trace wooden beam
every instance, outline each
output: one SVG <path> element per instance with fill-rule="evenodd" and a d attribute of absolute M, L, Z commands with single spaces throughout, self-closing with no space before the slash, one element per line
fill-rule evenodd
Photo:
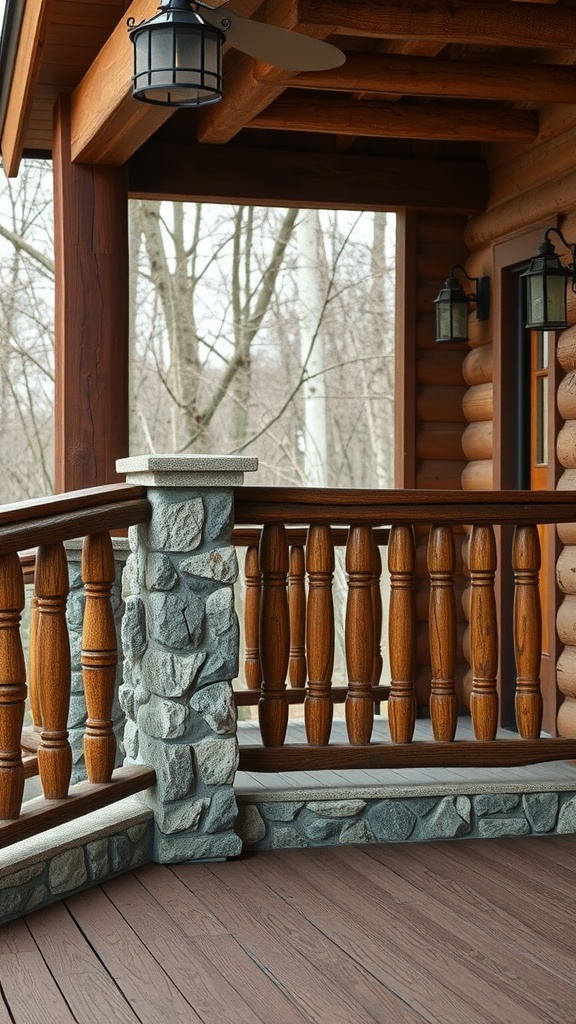
<path fill-rule="evenodd" d="M 198 111 L 197 136 L 200 142 L 222 144 L 228 142 L 258 113 L 264 109 L 284 91 L 286 81 L 293 73 L 258 61 L 245 55 L 234 55 L 234 66 L 224 72 L 224 98 L 221 103 Z M 300 29 L 297 0 L 267 0 L 263 8 L 266 23 L 291 30 Z M 331 25 L 303 27 L 304 33 L 323 40 L 334 31 Z"/>
<path fill-rule="evenodd" d="M 291 88 L 305 88 L 326 91 L 346 91 L 468 99 L 562 103 L 576 103 L 576 76 L 573 67 L 560 67 L 556 65 L 514 64 L 484 64 L 411 56 L 353 52 L 347 54 L 346 62 L 342 67 L 326 71 L 295 74 L 287 83 Z"/>
<path fill-rule="evenodd" d="M 55 435 L 56 491 L 74 490 L 113 482 L 119 479 L 115 469 L 115 459 L 128 455 L 128 240 L 126 174 L 123 168 L 78 165 L 71 162 L 70 121 L 67 98 L 61 97 L 56 107 L 53 149 L 56 276 L 55 342 L 56 388 L 56 431 Z"/>
<path fill-rule="evenodd" d="M 420 104 L 412 103 L 369 101 L 360 102 L 353 99 L 341 99 L 311 94 L 304 97 L 285 94 L 251 120 L 250 126 L 256 128 L 331 133 L 342 135 L 401 138 L 488 141 L 518 140 L 533 141 L 538 135 L 538 120 L 536 112 L 504 109 L 496 106 L 473 106 L 462 104 L 439 102 Z"/>
<path fill-rule="evenodd" d="M 334 25 L 336 33 L 382 38 L 438 40 L 446 45 L 453 42 L 500 46 L 572 49 L 576 47 L 576 8 L 561 7 L 551 12 L 541 5 L 512 5 L 496 0 L 458 0 L 457 4 L 438 0 L 369 0 L 299 0 L 299 18 L 303 27 Z"/>
<path fill-rule="evenodd" d="M 400 159 L 348 154 L 292 152 L 236 148 L 225 150 L 218 146 L 193 145 L 162 145 L 149 143 L 129 161 L 129 194 L 135 198 L 159 198 L 241 204 L 261 204 L 286 207 L 389 210 L 404 207 L 445 210 L 466 213 L 485 210 L 488 183 L 486 166 L 481 163 Z"/>
<path fill-rule="evenodd" d="M 25 4 L 24 12 L 2 133 L 1 147 L 4 171 L 9 178 L 17 175 L 33 100 L 35 88 L 37 84 L 41 63 L 43 50 L 55 0 L 36 0 Z"/>

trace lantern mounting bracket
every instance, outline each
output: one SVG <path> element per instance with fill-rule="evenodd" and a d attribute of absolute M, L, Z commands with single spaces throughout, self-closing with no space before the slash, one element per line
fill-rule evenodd
<path fill-rule="evenodd" d="M 465 295 L 467 299 L 476 303 L 476 319 L 479 321 L 485 321 L 489 319 L 490 297 L 490 278 L 487 276 L 477 278 L 471 277 L 461 265 L 456 265 L 451 268 L 450 276 L 455 277 L 454 272 L 457 270 L 461 271 L 467 279 L 476 284 L 476 291 Z"/>
<path fill-rule="evenodd" d="M 576 244 L 568 242 L 564 237 L 560 229 L 556 227 L 550 227 L 545 232 L 544 239 L 539 248 L 538 255 L 547 256 L 555 254 L 555 249 L 549 238 L 549 236 L 552 232 L 556 234 L 561 242 L 570 253 L 572 261 L 566 269 L 568 272 L 567 276 L 571 278 L 571 290 L 576 294 Z"/>

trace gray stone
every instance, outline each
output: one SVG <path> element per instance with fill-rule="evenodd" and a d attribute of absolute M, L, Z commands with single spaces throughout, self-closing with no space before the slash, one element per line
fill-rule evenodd
<path fill-rule="evenodd" d="M 502 818 L 494 817 L 481 818 L 478 824 L 478 833 L 483 838 L 495 838 L 505 836 L 515 836 L 528 834 L 531 828 L 525 818 L 515 817 Z"/>
<path fill-rule="evenodd" d="M 86 848 L 86 854 L 89 868 L 92 879 L 96 881 L 102 879 L 109 873 L 110 869 L 108 850 L 108 841 L 106 837 L 89 843 Z"/>
<path fill-rule="evenodd" d="M 150 819 L 132 826 L 127 829 L 127 835 L 131 842 L 138 843 L 142 838 L 148 834 L 151 828 L 151 819 Z"/>
<path fill-rule="evenodd" d="M 538 793 L 524 794 L 523 799 L 523 808 L 527 819 L 531 827 L 534 832 L 543 833 L 552 831 L 557 820 L 559 801 L 558 794 L 549 792 L 551 793 Z"/>
<path fill-rule="evenodd" d="M 376 802 L 367 812 L 368 823 L 376 839 L 387 842 L 399 842 L 407 840 L 414 829 L 416 818 L 401 801 L 390 799 Z"/>
<path fill-rule="evenodd" d="M 151 861 L 152 843 L 153 835 L 151 829 L 149 834 L 135 846 L 132 852 L 129 865 L 130 869 L 147 864 Z"/>
<path fill-rule="evenodd" d="M 225 547 L 210 549 L 182 561 L 179 570 L 189 575 L 208 579 L 225 584 L 234 584 L 238 576 L 238 563 L 235 548 L 230 545 Z"/>
<path fill-rule="evenodd" d="M 69 738 L 70 747 L 71 747 L 73 765 L 77 765 L 83 761 L 84 747 L 83 749 L 84 730 L 75 730 L 70 733 Z"/>
<path fill-rule="evenodd" d="M 55 855 L 51 860 L 49 866 L 48 882 L 50 890 L 53 895 L 68 892 L 84 884 L 88 877 L 85 862 L 83 848 L 74 848 Z"/>
<path fill-rule="evenodd" d="M 70 693 L 84 696 L 84 689 L 82 672 L 80 666 L 77 671 L 71 671 L 71 678 Z"/>
<path fill-rule="evenodd" d="M 161 553 L 154 552 L 149 554 L 146 561 L 146 567 L 145 584 L 147 589 L 151 591 L 170 591 L 174 586 L 178 578 L 177 572 L 171 560 L 168 556 Z"/>
<path fill-rule="evenodd" d="M 68 596 L 66 608 L 66 617 L 69 627 L 73 629 L 77 628 L 81 629 L 83 624 L 84 612 L 86 600 L 82 591 L 71 591 Z"/>
<path fill-rule="evenodd" d="M 133 686 L 125 683 L 118 688 L 118 698 L 120 706 L 125 714 L 134 719 L 134 690 Z"/>
<path fill-rule="evenodd" d="M 149 763 L 156 769 L 157 783 L 157 796 L 162 801 L 170 801 L 184 798 L 188 795 L 194 785 L 194 774 L 190 746 L 186 744 L 168 744 L 145 738 L 141 747 L 143 763 Z"/>
<path fill-rule="evenodd" d="M 302 832 L 312 843 L 321 842 L 332 839 L 339 834 L 342 825 L 342 821 L 337 818 L 324 819 L 305 811 L 299 816 L 298 825 Z"/>
<path fill-rule="evenodd" d="M 113 872 L 118 872 L 126 870 L 129 866 L 131 857 L 131 850 L 128 838 L 124 835 L 117 835 L 110 838 L 110 846 L 111 864 Z"/>
<path fill-rule="evenodd" d="M 286 801 L 280 802 L 264 802 L 259 805 L 262 813 L 267 820 L 274 821 L 292 821 L 304 805 L 303 801 L 298 802 Z"/>
<path fill-rule="evenodd" d="M 223 635 L 235 625 L 236 619 L 234 608 L 234 597 L 233 590 L 228 587 L 223 587 L 212 592 L 208 597 L 206 601 L 206 613 L 208 617 L 208 627 L 213 634 L 217 636 Z"/>
<path fill-rule="evenodd" d="M 152 639 L 163 646 L 175 648 L 179 650 L 196 646 L 200 639 L 204 617 L 204 603 L 196 595 L 188 593 L 185 601 L 179 594 L 154 592 L 148 595 L 150 614 L 149 630 Z"/>
<path fill-rule="evenodd" d="M 219 735 L 233 735 L 236 730 L 236 722 L 237 718 L 231 683 L 224 681 L 211 684 L 204 687 L 191 697 L 191 706 L 207 723 L 213 731 Z"/>
<path fill-rule="evenodd" d="M 294 828 L 284 826 L 274 828 L 271 835 L 271 846 L 276 849 L 291 848 L 305 848 L 310 845 L 305 838 Z"/>
<path fill-rule="evenodd" d="M 361 812 L 366 806 L 366 801 L 362 800 L 334 800 L 330 801 L 311 801 L 306 804 L 307 809 L 317 814 L 327 818 L 342 818 L 354 816 Z"/>
<path fill-rule="evenodd" d="M 247 804 L 240 804 L 238 810 L 238 815 L 236 823 L 236 830 L 242 841 L 244 846 L 248 847 L 253 846 L 266 837 L 266 824 L 259 811 L 257 805 Z"/>
<path fill-rule="evenodd" d="M 22 909 L 22 913 L 29 913 L 43 905 L 49 900 L 49 893 L 47 887 L 44 885 L 39 885 L 34 888 L 25 903 Z"/>
<path fill-rule="evenodd" d="M 569 834 L 576 833 L 576 797 L 573 797 L 565 802 L 561 808 L 559 814 L 556 828 L 556 832 L 562 834 Z"/>
<path fill-rule="evenodd" d="M 126 599 L 125 609 L 122 624 L 122 647 L 125 654 L 134 660 L 140 659 L 147 647 L 146 628 L 146 617 L 144 605 L 140 597 L 132 596 Z"/>
<path fill-rule="evenodd" d="M 130 718 L 125 723 L 123 741 L 126 754 L 132 759 L 136 759 L 138 755 L 139 737 L 139 731 L 137 725 Z"/>
<path fill-rule="evenodd" d="M 469 798 L 465 797 L 445 797 L 439 801 L 436 807 L 421 822 L 420 839 L 444 839 L 454 838 L 470 832 L 471 806 Z"/>
<path fill-rule="evenodd" d="M 215 541 L 228 538 L 232 531 L 234 525 L 233 504 L 233 497 L 231 492 L 213 492 L 207 491 L 204 499 L 206 518 L 204 532 L 207 541 Z"/>
<path fill-rule="evenodd" d="M 87 715 L 86 702 L 83 694 L 72 694 L 70 698 L 70 702 L 68 720 L 68 728 L 73 728 L 84 724 Z"/>
<path fill-rule="evenodd" d="M 192 802 L 188 800 L 170 804 L 162 804 L 155 801 L 155 823 L 163 834 L 170 834 L 197 830 L 202 813 L 210 803 L 209 799 L 203 798 Z"/>
<path fill-rule="evenodd" d="M 151 738 L 174 739 L 183 735 L 186 730 L 187 721 L 189 713 L 187 708 L 179 703 L 152 695 L 149 702 L 140 708 L 138 712 L 138 727 Z"/>
<path fill-rule="evenodd" d="M 168 697 L 181 697 L 186 695 L 193 685 L 200 669 L 206 657 L 206 652 L 196 652 L 190 655 L 178 655 L 171 653 L 153 650 L 149 650 L 145 655 L 142 664 L 144 680 L 151 691 L 161 696 Z"/>
<path fill-rule="evenodd" d="M 234 679 L 238 676 L 239 653 L 239 629 L 238 624 L 234 615 L 234 621 L 230 630 L 226 633 L 219 636 L 211 634 L 212 638 L 211 649 L 199 675 L 198 686 L 204 686 L 213 682 Z"/>
<path fill-rule="evenodd" d="M 417 816 L 422 816 L 428 813 L 437 803 L 437 797 L 421 797 L 419 798 L 410 798 L 405 801 L 406 806 Z"/>
<path fill-rule="evenodd" d="M 20 913 L 24 905 L 26 890 L 19 888 L 9 888 L 2 891 L 0 898 L 0 923 Z"/>
<path fill-rule="evenodd" d="M 0 890 L 11 887 L 21 886 L 39 876 L 43 872 L 45 865 L 43 861 L 18 870 L 0 879 Z"/>
<path fill-rule="evenodd" d="M 237 805 L 234 790 L 230 787 L 226 787 L 215 792 L 211 800 L 209 809 L 204 822 L 203 827 L 204 832 L 210 834 L 221 832 L 233 828 L 237 813 Z"/>
<path fill-rule="evenodd" d="M 151 692 L 146 682 L 141 677 L 135 687 L 133 693 L 133 703 L 134 713 L 133 717 L 137 719 L 138 710 L 150 700 Z"/>
<path fill-rule="evenodd" d="M 353 844 L 372 843 L 376 841 L 374 835 L 364 820 L 362 820 L 346 825 L 341 832 L 339 839 L 339 844 Z"/>
<path fill-rule="evenodd" d="M 159 491 L 149 490 L 148 496 L 153 505 L 153 514 L 148 533 L 148 542 L 151 549 L 158 551 L 189 552 L 196 549 L 201 544 L 204 519 L 204 509 L 201 496 L 180 502 L 166 502 L 165 496 Z"/>
<path fill-rule="evenodd" d="M 70 647 L 71 665 L 74 666 L 80 666 L 81 662 L 82 640 L 82 633 L 80 632 L 70 631 L 69 636 Z"/>
<path fill-rule="evenodd" d="M 473 801 L 474 809 L 478 815 L 486 815 L 510 810 L 516 807 L 520 801 L 520 794 L 510 794 L 488 793 L 474 796 Z"/>
<path fill-rule="evenodd" d="M 205 784 L 209 786 L 217 786 L 232 783 L 238 764 L 238 746 L 235 738 L 222 738 L 217 739 L 209 737 L 195 744 L 194 749 L 197 769 Z"/>
<path fill-rule="evenodd" d="M 179 863 L 220 860 L 239 855 L 242 849 L 241 839 L 233 833 L 219 833 L 214 835 L 196 836 L 188 834 L 169 837 L 158 834 L 155 845 L 154 858 L 158 863 Z"/>
<path fill-rule="evenodd" d="M 135 554 L 130 554 L 125 565 L 122 577 L 122 596 L 125 598 L 133 594 L 137 594 L 139 590 L 139 586 L 137 570 L 137 562 Z"/>

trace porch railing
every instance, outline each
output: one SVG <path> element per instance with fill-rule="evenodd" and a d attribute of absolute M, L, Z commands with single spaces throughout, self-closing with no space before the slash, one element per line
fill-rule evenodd
<path fill-rule="evenodd" d="M 539 587 L 540 551 L 538 525 L 572 521 L 576 518 L 575 496 L 566 492 L 357 491 L 266 488 L 241 488 L 235 494 L 237 537 L 247 542 L 246 653 L 248 695 L 241 694 L 237 703 L 257 703 L 262 745 L 241 748 L 240 768 L 255 771 L 274 771 L 351 768 L 516 765 L 576 757 L 576 740 L 541 737 L 542 699 L 540 690 L 541 618 Z M 514 608 L 515 704 L 519 739 L 497 739 L 499 708 L 497 680 L 499 646 L 495 589 L 497 567 L 495 525 L 514 525 L 512 558 L 515 588 Z M 430 709 L 434 741 L 413 741 L 415 717 L 415 527 L 429 527 L 428 560 L 429 587 Z M 469 527 L 471 710 L 475 741 L 457 740 L 458 703 L 455 686 L 457 617 L 454 586 L 455 566 L 454 527 Z M 375 699 L 388 688 L 375 686 L 380 638 L 377 550 L 385 529 L 389 527 L 388 562 L 390 581 L 388 644 L 391 674 L 388 707 L 390 742 L 371 742 Z M 348 684 L 343 695 L 334 692 L 331 679 L 334 647 L 332 581 L 334 546 L 347 526 L 346 559 L 348 586 L 345 633 Z M 289 704 L 303 699 L 308 744 L 285 744 Z M 333 703 L 344 696 L 348 744 L 329 743 Z M 253 534 L 238 529 L 247 525 L 262 529 L 258 557 Z M 307 610 L 305 606 L 304 559 L 308 583 Z M 259 627 L 256 632 L 256 604 L 259 610 Z"/>
<path fill-rule="evenodd" d="M 150 510 L 145 488 L 118 484 L 0 508 L 0 846 L 4 846 L 107 805 L 154 784 L 154 771 L 139 765 L 114 770 L 116 748 L 111 717 L 117 659 L 115 629 L 109 596 L 115 576 L 114 553 L 109 531 L 149 520 Z M 84 752 L 88 781 L 70 787 L 72 758 L 67 729 L 71 681 L 70 646 L 66 620 L 68 573 L 64 541 L 84 537 L 82 568 L 86 600 L 83 629 L 82 670 L 88 715 L 84 744 Z M 31 579 L 32 557 L 19 557 L 18 552 L 36 547 L 29 653 L 29 695 L 34 727 L 22 730 L 27 695 L 26 670 L 19 623 L 25 602 L 24 581 Z M 44 797 L 22 804 L 25 778 L 39 773 Z"/>

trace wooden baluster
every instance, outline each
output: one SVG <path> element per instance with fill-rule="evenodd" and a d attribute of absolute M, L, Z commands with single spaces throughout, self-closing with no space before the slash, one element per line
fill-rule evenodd
<path fill-rule="evenodd" d="M 345 704 L 346 722 L 350 743 L 354 745 L 369 744 L 373 726 L 373 709 L 371 689 L 374 643 L 374 625 L 371 592 L 373 568 L 373 541 L 371 527 L 352 526 L 349 533 L 346 551 L 346 569 L 349 577 L 345 632 L 347 669 L 348 673 L 348 691 Z"/>
<path fill-rule="evenodd" d="M 391 528 L 388 551 L 388 563 L 390 575 L 389 636 L 389 653 L 391 676 L 391 690 L 388 705 L 390 736 L 394 743 L 409 743 L 412 739 L 415 725 L 416 703 L 414 688 L 416 619 L 413 586 L 415 567 L 415 549 L 414 532 L 412 526 L 395 526 Z"/>
<path fill-rule="evenodd" d="M 498 665 L 498 639 L 494 585 L 496 568 L 496 545 L 493 526 L 473 526 L 471 534 L 468 559 L 469 563 L 471 591 L 470 600 L 470 632 L 472 676 L 473 680 L 470 701 L 470 709 L 476 740 L 495 740 L 498 724 L 498 699 L 496 678 Z"/>
<path fill-rule="evenodd" d="M 21 754 L 21 736 L 25 710 L 26 690 L 26 671 L 19 629 L 21 614 L 25 604 L 23 577 L 18 554 L 0 555 L 0 819 L 12 819 L 19 816 L 24 786 L 24 771 Z"/>
<path fill-rule="evenodd" d="M 435 741 L 453 741 L 456 730 L 458 706 L 454 682 L 456 663 L 456 608 L 453 584 L 455 569 L 455 554 L 452 530 L 450 526 L 431 526 L 428 548 L 428 569 L 430 576 L 430 604 L 429 619 L 431 664 L 432 670 L 430 710 Z"/>
<path fill-rule="evenodd" d="M 309 587 L 306 628 L 306 641 L 309 676 L 308 690 L 304 705 L 305 720 L 308 743 L 314 746 L 328 745 L 332 725 L 333 707 L 331 696 L 331 688 L 334 659 L 334 614 L 332 590 L 332 582 L 335 564 L 331 528 L 326 525 L 314 525 L 309 528 L 306 546 L 306 563 Z"/>
<path fill-rule="evenodd" d="M 305 635 L 306 619 L 305 567 L 303 546 L 299 545 L 292 545 L 290 553 L 289 585 L 288 589 L 290 630 L 290 649 L 289 672 L 290 683 L 292 687 L 303 688 L 306 683 L 307 670 L 306 665 Z"/>
<path fill-rule="evenodd" d="M 382 571 L 382 558 L 372 533 L 373 543 L 373 571 L 371 585 L 371 596 L 373 616 L 374 646 L 373 664 L 371 681 L 373 686 L 377 686 L 381 678 L 383 666 L 383 660 L 381 650 L 381 644 L 383 613 L 382 597 L 380 584 Z"/>
<path fill-rule="evenodd" d="M 105 783 L 110 781 L 114 767 L 116 752 L 116 740 L 113 732 L 112 711 L 117 663 L 118 659 L 115 626 L 110 600 L 111 589 L 115 578 L 114 552 L 109 533 L 103 533 L 85 537 L 83 545 L 82 558 L 82 576 L 85 587 L 86 602 L 84 616 L 81 659 L 83 682 L 88 714 L 84 739 L 84 755 L 89 782 Z"/>
<path fill-rule="evenodd" d="M 516 720 L 519 733 L 524 739 L 534 739 L 540 736 L 542 717 L 542 699 L 540 687 L 540 669 L 542 645 L 541 603 L 539 590 L 540 546 L 537 526 L 519 526 L 515 529 L 513 545 L 513 564 L 515 580 L 514 617 L 514 640 L 517 677 L 516 700 Z"/>
<path fill-rule="evenodd" d="M 266 524 L 263 528 L 260 549 L 260 562 L 262 574 L 262 589 L 260 623 L 260 653 L 262 672 L 262 695 L 259 701 L 258 710 L 262 741 L 265 746 L 281 746 L 284 741 L 288 719 L 288 704 L 286 694 L 286 677 L 288 668 L 290 639 L 288 602 L 287 595 L 288 549 L 285 527 L 281 524 Z"/>
<path fill-rule="evenodd" d="M 41 743 L 38 749 L 38 766 L 44 794 L 47 799 L 60 799 L 67 796 L 71 772 L 72 759 L 67 730 L 70 690 L 70 648 L 66 620 L 66 601 L 68 590 L 68 571 L 64 546 L 60 543 L 43 545 L 38 549 L 35 578 L 35 587 L 38 603 L 37 662 L 38 672 L 38 687 L 42 719 Z"/>
<path fill-rule="evenodd" d="M 31 613 L 29 643 L 29 684 L 28 693 L 34 728 L 37 732 L 41 731 L 42 722 L 38 686 L 37 645 L 38 619 L 38 599 L 34 592 L 31 602 Z"/>
<path fill-rule="evenodd" d="M 247 547 L 245 562 L 245 597 L 244 618 L 245 640 L 245 678 L 248 689 L 253 690 L 260 690 L 262 679 L 260 660 L 259 637 L 259 626 L 261 591 L 261 577 L 258 550 L 256 546 Z"/>

